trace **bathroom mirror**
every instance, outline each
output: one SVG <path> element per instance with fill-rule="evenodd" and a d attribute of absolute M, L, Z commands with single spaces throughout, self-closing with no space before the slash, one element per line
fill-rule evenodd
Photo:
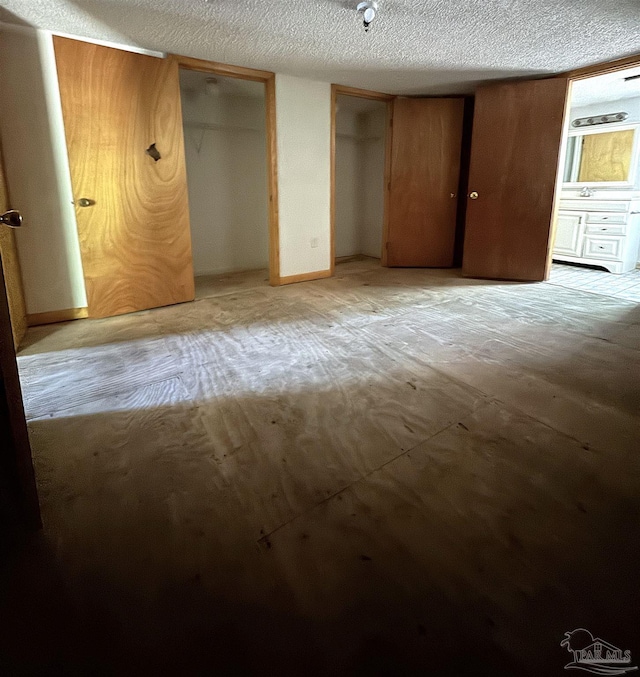
<path fill-rule="evenodd" d="M 564 175 L 564 184 L 565 188 L 590 187 L 630 188 L 635 185 L 638 174 L 639 124 L 617 125 L 613 128 L 605 126 L 588 129 L 571 130 L 568 137 Z"/>

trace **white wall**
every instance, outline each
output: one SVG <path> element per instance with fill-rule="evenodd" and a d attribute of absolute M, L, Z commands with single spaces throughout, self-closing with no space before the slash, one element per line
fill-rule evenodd
<path fill-rule="evenodd" d="M 327 271 L 330 267 L 330 174 L 331 88 L 329 84 L 278 74 L 276 78 L 276 109 L 277 131 L 281 277 L 285 277 L 319 271 Z"/>
<path fill-rule="evenodd" d="M 0 87 L 4 94 L 0 117 L 0 125 L 11 206 L 23 212 L 24 224 L 17 234 L 17 243 L 24 283 L 27 312 L 31 314 L 86 306 L 86 298 L 67 155 L 52 39 L 49 33 L 26 28 L 3 25 L 0 43 Z"/>
<path fill-rule="evenodd" d="M 604 114 L 624 111 L 629 113 L 629 118 L 622 124 L 640 122 L 640 97 L 627 99 L 595 104 L 586 106 L 572 106 L 570 110 L 570 120 L 577 118 L 595 116 Z"/>
<path fill-rule="evenodd" d="M 358 179 L 361 169 L 361 143 L 358 132 L 357 123 L 357 113 L 351 110 L 338 108 L 336 115 L 336 150 L 335 183 L 336 211 L 335 254 L 338 258 L 361 254 L 360 230 L 359 226 L 362 212 L 362 189 Z"/>
<path fill-rule="evenodd" d="M 336 117 L 336 258 L 360 254 L 380 258 L 381 254 L 384 207 L 384 176 L 386 113 L 386 105 L 381 103 L 378 110 L 363 113 L 339 105 Z"/>
<path fill-rule="evenodd" d="M 200 275 L 268 268 L 269 261 L 268 182 L 266 151 L 266 130 L 264 86 L 257 83 L 256 87 L 263 98 L 207 95 L 204 91 L 196 92 L 183 91 L 182 97 L 194 269 L 195 275 Z M 214 125 L 214 129 L 203 129 L 202 124 Z"/>
<path fill-rule="evenodd" d="M 367 190 L 367 195 L 363 205 L 362 217 L 360 225 L 361 241 L 361 253 L 368 256 L 379 258 L 381 254 L 384 216 L 384 195 L 385 191 L 384 180 L 385 173 L 386 127 L 386 104 L 380 103 L 377 110 L 368 113 L 363 119 L 363 137 L 361 143 L 363 158 L 363 173 Z"/>

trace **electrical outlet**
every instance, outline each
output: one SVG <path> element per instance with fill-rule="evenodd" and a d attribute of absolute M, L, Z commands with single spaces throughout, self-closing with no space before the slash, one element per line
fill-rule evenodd
<path fill-rule="evenodd" d="M 311 248 L 316 248 L 319 246 L 319 242 L 317 237 L 313 237 L 315 238 L 311 238 L 310 242 L 311 246 Z"/>

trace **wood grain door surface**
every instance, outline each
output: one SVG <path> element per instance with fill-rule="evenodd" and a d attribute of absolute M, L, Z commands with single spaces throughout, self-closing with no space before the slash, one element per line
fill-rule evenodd
<path fill-rule="evenodd" d="M 178 68 L 176 60 L 161 59 L 55 36 L 54 43 L 89 311 L 90 317 L 104 317 L 188 301 L 195 297 Z M 80 206 L 81 198 L 91 201 L 89 206 Z"/>
<path fill-rule="evenodd" d="M 568 87 L 568 79 L 554 79 L 485 86 L 479 88 L 476 94 L 470 166 L 469 193 L 477 192 L 478 198 L 468 200 L 462 273 L 467 276 L 494 279 L 540 281 L 546 279 L 550 255 L 552 229 Z"/>
<path fill-rule="evenodd" d="M 17 249 L 15 231 L 5 226 L 0 225 L 0 251 L 10 314 L 12 329 L 16 350 L 23 339 L 27 329 L 26 306 L 24 296 L 20 266 Z M 6 212 L 10 207 L 5 177 L 4 164 L 1 147 L 0 150 L 0 214 Z"/>
<path fill-rule="evenodd" d="M 391 153 L 391 186 L 389 198 L 389 218 L 387 247 L 387 265 L 394 267 L 449 267 L 453 264 L 464 108 L 464 100 L 460 98 L 435 98 L 417 99 L 399 98 L 394 101 Z"/>

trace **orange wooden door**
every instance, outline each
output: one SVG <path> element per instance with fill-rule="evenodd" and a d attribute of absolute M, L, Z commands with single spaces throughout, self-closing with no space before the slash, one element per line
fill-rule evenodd
<path fill-rule="evenodd" d="M 89 311 L 90 317 L 105 317 L 192 300 L 195 296 L 192 260 L 178 67 L 176 60 L 160 59 L 55 36 L 54 42 Z"/>
<path fill-rule="evenodd" d="M 391 155 L 391 185 L 389 199 L 388 233 L 386 245 L 386 265 L 393 267 L 449 267 L 453 265 L 464 107 L 464 100 L 459 98 L 409 99 L 399 98 L 394 101 Z"/>
<path fill-rule="evenodd" d="M 463 274 L 471 277 L 531 281 L 543 281 L 548 274 L 554 212 L 568 91 L 568 79 L 550 79 L 480 87 L 476 94 L 470 167 L 469 188 L 463 260 Z"/>
<path fill-rule="evenodd" d="M 6 288 L 6 292 L 15 347 L 17 349 L 25 334 L 27 329 L 26 306 L 24 296 L 21 272 L 17 249 L 14 229 L 0 224 L 0 256 L 2 260 L 2 266 Z M 5 177 L 2 149 L 0 147 L 0 214 L 5 213 L 10 207 Z"/>

